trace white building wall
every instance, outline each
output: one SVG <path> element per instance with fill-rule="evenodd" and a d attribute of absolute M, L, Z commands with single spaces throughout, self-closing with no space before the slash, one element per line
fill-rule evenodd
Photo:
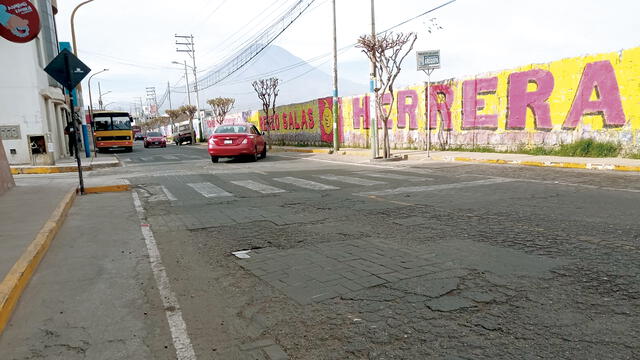
<path fill-rule="evenodd" d="M 29 135 L 44 135 L 50 149 L 49 160 L 50 164 L 60 157 L 60 125 L 64 120 L 64 111 L 59 111 L 60 106 L 64 107 L 64 97 L 60 88 L 50 87 L 48 77 L 44 70 L 46 60 L 42 47 L 42 31 L 39 37 L 28 43 L 23 44 L 13 43 L 0 38 L 0 68 L 0 125 L 19 125 L 21 138 L 17 140 L 4 140 L 3 145 L 10 164 L 25 164 L 32 163 L 28 139 Z M 32 2 L 37 6 L 37 2 Z"/>

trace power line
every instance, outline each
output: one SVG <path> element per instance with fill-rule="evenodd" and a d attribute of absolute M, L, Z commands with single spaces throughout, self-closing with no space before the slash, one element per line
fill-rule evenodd
<path fill-rule="evenodd" d="M 251 78 L 238 79 L 232 82 L 225 82 L 226 77 L 217 83 L 224 85 L 233 85 L 252 80 L 258 77 L 266 77 L 280 73 L 291 71 L 299 67 L 307 65 L 316 61 L 320 61 L 327 57 L 331 56 L 331 51 L 290 65 L 279 68 L 269 72 L 250 77 Z M 379 35 L 383 34 L 389 31 L 428 14 L 452 3 L 457 0 L 451 0 L 449 1 L 409 19 L 403 21 L 387 29 L 376 33 Z M 354 47 L 358 43 L 353 43 L 342 47 L 338 51 L 341 53 Z M 309 73 L 313 70 L 311 69 L 300 75 L 295 78 L 287 80 L 286 82 L 291 81 Z M 173 91 L 185 93 L 185 89 L 171 89 Z M 328 0 L 325 0 L 324 2 L 318 5 L 319 6 Z"/>
<path fill-rule="evenodd" d="M 306 11 L 315 0 L 300 0 L 282 17 L 275 22 L 264 32 L 256 37 L 251 44 L 245 47 L 230 58 L 217 70 L 212 71 L 201 80 L 197 84 L 200 89 L 205 89 L 210 87 L 229 77 L 244 66 L 259 54 L 277 38 Z"/>
<path fill-rule="evenodd" d="M 259 13 L 245 24 L 239 28 L 240 30 L 235 32 L 232 36 L 228 37 L 218 44 L 210 51 L 205 54 L 205 58 L 209 55 L 216 52 L 220 49 L 227 48 L 232 48 L 230 49 L 241 47 L 236 43 L 241 42 L 243 45 L 248 40 L 240 41 L 243 37 L 251 32 L 254 27 L 251 24 L 260 18 L 266 18 L 268 19 L 273 17 L 272 15 L 286 4 L 285 2 L 279 2 L 275 1 L 277 2 L 272 2 L 269 6 Z M 206 71 L 213 69 L 217 64 L 207 67 Z M 234 45 L 232 46 L 224 46 L 231 43 Z M 265 29 L 263 29 L 258 32 L 261 32 Z M 276 7 L 273 5 L 280 5 Z M 271 9 L 271 12 L 267 12 Z"/>

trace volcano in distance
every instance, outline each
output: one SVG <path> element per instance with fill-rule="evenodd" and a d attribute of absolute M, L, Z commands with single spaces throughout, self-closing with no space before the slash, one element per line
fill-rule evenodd
<path fill-rule="evenodd" d="M 333 89 L 332 76 L 279 46 L 270 45 L 249 63 L 228 78 L 216 85 L 201 91 L 201 103 L 206 105 L 206 99 L 217 97 L 229 97 L 237 99 L 235 105 L 231 112 L 236 112 L 248 110 L 257 110 L 262 108 L 262 104 L 259 100 L 251 84 L 254 80 L 271 77 L 276 77 L 280 79 L 279 93 L 276 105 L 290 104 L 308 101 L 319 98 L 331 96 Z M 364 78 L 361 84 L 339 77 L 339 96 L 348 96 L 362 94 L 368 92 L 368 79 Z M 319 61 L 327 63 L 331 61 L 331 57 L 329 56 Z"/>

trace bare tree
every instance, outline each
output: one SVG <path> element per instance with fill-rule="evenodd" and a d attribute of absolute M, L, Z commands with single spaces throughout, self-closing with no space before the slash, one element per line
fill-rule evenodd
<path fill-rule="evenodd" d="M 268 139 L 269 147 L 271 147 L 271 137 L 270 132 L 273 127 L 274 129 L 274 122 L 276 101 L 279 91 L 278 87 L 279 83 L 279 79 L 274 77 L 270 78 L 262 79 L 253 82 L 252 85 L 262 103 L 263 109 L 266 116 L 265 122 L 268 135 Z"/>
<path fill-rule="evenodd" d="M 359 38 L 356 47 L 361 48 L 370 60 L 376 64 L 376 70 L 379 77 L 379 88 L 375 90 L 375 102 L 378 118 L 371 121 L 372 126 L 378 126 L 378 120 L 381 119 L 383 123 L 384 158 L 390 158 L 390 145 L 388 131 L 388 123 L 395 100 L 394 87 L 394 83 L 401 70 L 401 65 L 405 58 L 412 50 L 417 38 L 416 34 L 412 32 L 406 34 L 388 32 L 383 35 L 375 37 L 364 35 Z M 384 95 L 389 93 L 391 98 L 389 105 L 389 112 L 385 111 L 383 104 Z"/>
<path fill-rule="evenodd" d="M 176 121 L 180 118 L 181 113 L 179 110 L 175 110 L 169 109 L 171 110 L 166 110 L 166 114 L 168 115 L 170 120 L 172 133 L 176 132 L 175 131 L 175 125 Z"/>
<path fill-rule="evenodd" d="M 198 111 L 196 106 L 192 105 L 183 105 L 177 110 L 179 111 L 183 114 L 187 116 L 189 120 L 192 137 L 192 141 L 195 142 L 196 137 L 195 136 L 195 132 L 193 124 L 193 118 L 194 116 L 197 112 Z"/>
<path fill-rule="evenodd" d="M 212 108 L 214 117 L 218 125 L 222 125 L 227 114 L 233 107 L 235 103 L 235 99 L 231 98 L 219 97 L 207 100 L 207 102 Z"/>

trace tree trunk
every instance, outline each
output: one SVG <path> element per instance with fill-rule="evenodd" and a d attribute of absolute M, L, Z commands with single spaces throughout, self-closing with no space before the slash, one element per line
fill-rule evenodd
<path fill-rule="evenodd" d="M 195 130 L 193 124 L 193 118 L 191 118 L 190 121 L 191 134 L 192 134 L 191 142 L 192 144 L 195 143 L 196 137 Z"/>

